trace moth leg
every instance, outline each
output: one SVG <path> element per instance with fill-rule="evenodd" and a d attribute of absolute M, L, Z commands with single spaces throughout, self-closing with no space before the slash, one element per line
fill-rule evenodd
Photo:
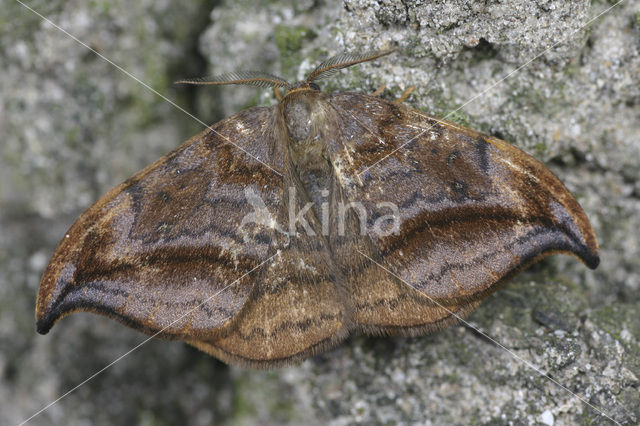
<path fill-rule="evenodd" d="M 282 94 L 280 92 L 278 87 L 274 87 L 274 92 L 276 97 L 280 102 L 282 99 Z"/>
<path fill-rule="evenodd" d="M 379 96 L 386 87 L 387 86 L 383 84 L 370 95 L 373 96 Z"/>
<path fill-rule="evenodd" d="M 415 86 L 411 85 L 413 86 L 409 86 L 400 97 L 395 100 L 394 99 L 394 103 L 401 103 L 412 93 L 415 88 Z"/>

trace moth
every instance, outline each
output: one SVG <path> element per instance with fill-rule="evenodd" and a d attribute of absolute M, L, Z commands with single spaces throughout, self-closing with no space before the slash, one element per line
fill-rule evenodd
<path fill-rule="evenodd" d="M 105 194 L 78 218 L 61 240 L 43 276 L 36 303 L 37 331 L 45 335 L 62 316 L 81 310 L 103 314 L 150 335 L 181 340 L 225 362 L 264 368 L 297 362 L 336 345 L 353 333 L 414 336 L 442 329 L 467 315 L 512 275 L 553 252 L 572 254 L 592 269 L 600 262 L 595 234 L 583 210 L 559 179 L 543 164 L 507 142 L 379 97 L 350 92 L 323 93 L 315 82 L 344 68 L 390 54 L 386 52 L 339 55 L 322 62 L 304 81 L 293 84 L 267 73 L 241 72 L 186 83 L 249 85 L 274 88 L 281 101 L 275 106 L 249 108 L 211 126 Z"/>

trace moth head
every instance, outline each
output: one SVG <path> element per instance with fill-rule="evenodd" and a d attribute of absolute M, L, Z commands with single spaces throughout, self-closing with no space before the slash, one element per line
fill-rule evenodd
<path fill-rule="evenodd" d="M 320 92 L 320 87 L 314 82 L 301 81 L 288 87 L 286 92 L 285 96 L 298 92 L 304 92 L 311 91 Z"/>

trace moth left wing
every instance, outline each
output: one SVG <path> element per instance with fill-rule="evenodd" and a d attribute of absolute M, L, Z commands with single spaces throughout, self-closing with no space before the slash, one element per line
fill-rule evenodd
<path fill-rule="evenodd" d="M 212 126 L 105 194 L 72 225 L 58 246 L 43 276 L 36 305 L 38 332 L 46 333 L 59 318 L 76 311 L 90 311 L 106 315 L 150 334 L 161 331 L 164 337 L 190 339 L 217 336 L 243 306 L 254 285 L 254 271 L 273 254 L 274 230 L 241 223 L 255 211 L 246 190 L 263 200 L 272 211 L 282 204 L 282 153 L 275 139 L 274 124 L 276 110 L 272 107 L 248 109 Z"/>
<path fill-rule="evenodd" d="M 438 328 L 451 319 L 450 310 L 461 316 L 469 312 L 500 283 L 520 269 L 546 255 L 558 252 L 573 254 L 593 269 L 599 262 L 597 244 L 594 233 L 583 210 L 558 178 L 542 164 L 516 147 L 500 140 L 383 99 L 355 93 L 334 93 L 329 100 L 340 120 L 338 137 L 330 144 L 331 159 L 349 201 L 362 203 L 366 209 L 367 234 L 372 246 L 366 255 L 390 271 L 371 262 L 369 267 L 353 277 L 355 320 L 363 330 L 371 332 L 410 332 Z M 386 226 L 376 226 L 376 219 L 391 214 L 395 219 L 385 219 Z M 397 232 L 379 232 L 391 231 L 394 224 Z"/>

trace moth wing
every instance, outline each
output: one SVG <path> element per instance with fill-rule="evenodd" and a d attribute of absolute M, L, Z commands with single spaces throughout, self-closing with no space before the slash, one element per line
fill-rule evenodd
<path fill-rule="evenodd" d="M 479 302 L 509 276 L 544 256 L 558 252 L 573 254 L 593 269 L 599 262 L 596 238 L 587 217 L 577 202 L 554 174 L 541 163 L 517 148 L 503 141 L 431 116 L 405 106 L 362 94 L 336 93 L 330 99 L 340 119 L 340 136 L 330 146 L 332 161 L 350 202 L 361 201 L 366 207 L 367 234 L 372 246 L 367 255 L 393 273 L 397 278 L 374 263 L 353 278 L 355 319 L 362 329 L 369 332 L 408 333 L 439 328 L 454 320 L 449 311 L 464 315 L 474 309 Z M 376 229 L 376 220 L 391 214 L 398 222 L 386 218 Z M 398 232 L 390 232 L 395 224 Z M 392 205 L 398 208 L 394 215 Z"/>
<path fill-rule="evenodd" d="M 60 317 L 76 311 L 90 311 L 106 315 L 149 334 L 161 331 L 163 337 L 180 338 L 217 335 L 234 317 L 244 304 L 255 282 L 251 272 L 272 255 L 270 244 L 274 236 L 272 229 L 243 224 L 243 217 L 256 213 L 245 191 L 260 197 L 272 210 L 282 202 L 282 154 L 274 136 L 275 108 L 251 108 L 215 124 L 107 193 L 77 219 L 59 244 L 43 276 L 38 294 L 36 312 L 38 332 L 46 333 Z"/>

